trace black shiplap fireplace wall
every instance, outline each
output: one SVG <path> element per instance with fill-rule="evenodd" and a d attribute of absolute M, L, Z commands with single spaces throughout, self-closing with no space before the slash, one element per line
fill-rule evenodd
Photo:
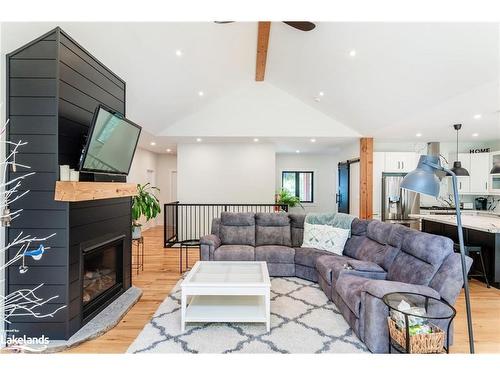
<path fill-rule="evenodd" d="M 7 329 L 18 330 L 18 335 L 36 336 L 45 335 L 52 339 L 67 339 L 82 326 L 81 303 L 80 243 L 96 237 L 120 234 L 125 234 L 123 261 L 124 290 L 131 286 L 130 257 L 131 240 L 130 236 L 131 198 L 121 198 L 71 203 L 54 201 L 54 191 L 59 172 L 59 164 L 68 164 L 75 168 L 96 107 L 101 103 L 125 115 L 125 82 L 60 29 L 56 28 L 48 33 L 7 55 L 7 118 L 11 119 L 7 137 L 13 141 L 22 140 L 29 143 L 20 150 L 17 162 L 30 165 L 35 174 L 24 181 L 22 188 L 31 192 L 11 206 L 12 209 L 23 208 L 24 212 L 7 231 L 7 240 L 12 240 L 20 231 L 41 237 L 56 232 L 56 236 L 48 240 L 46 244 L 51 247 L 40 261 L 26 260 L 31 270 L 21 275 L 15 265 L 7 271 L 8 293 L 30 285 L 46 284 L 39 293 L 41 297 L 60 296 L 47 309 L 67 305 L 52 318 L 38 319 L 27 317 L 13 318 Z M 9 179 L 18 176 L 22 171 L 9 172 Z M 18 249 L 11 249 L 9 256 L 13 256 Z"/>

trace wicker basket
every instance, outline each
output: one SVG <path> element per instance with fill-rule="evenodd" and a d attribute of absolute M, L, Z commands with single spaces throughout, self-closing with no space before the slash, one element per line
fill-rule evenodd
<path fill-rule="evenodd" d="M 433 324 L 429 323 L 432 329 L 432 333 L 424 334 L 419 334 L 410 336 L 410 340 L 409 353 L 416 354 L 423 354 L 440 353 L 444 352 L 445 332 L 441 329 Z M 395 322 L 392 318 L 388 317 L 388 323 L 390 336 L 392 340 L 404 349 L 406 349 L 406 331 L 398 328 Z"/>

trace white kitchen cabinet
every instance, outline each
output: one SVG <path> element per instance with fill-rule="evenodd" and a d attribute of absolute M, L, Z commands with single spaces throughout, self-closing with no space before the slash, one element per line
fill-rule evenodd
<path fill-rule="evenodd" d="M 455 153 L 452 154 L 450 154 L 450 158 L 449 162 L 450 164 L 449 168 L 452 168 L 455 161 L 460 161 L 462 168 L 465 168 L 471 174 L 471 153 L 459 153 L 457 158 Z M 471 179 L 470 176 L 457 176 L 457 182 L 458 192 L 461 194 L 470 193 L 470 183 Z M 449 189 L 451 195 L 453 192 L 453 187 L 451 182 L 451 177 L 449 183 Z"/>
<path fill-rule="evenodd" d="M 387 172 L 404 173 L 409 172 L 415 169 L 417 164 L 417 157 L 415 152 L 385 152 L 385 167 L 384 171 Z"/>
<path fill-rule="evenodd" d="M 385 152 L 374 152 L 373 157 L 373 218 L 376 219 L 381 220 L 381 205 L 382 183 L 382 173 L 384 172 L 385 164 Z"/>
<path fill-rule="evenodd" d="M 487 194 L 488 192 L 489 185 L 490 157 L 490 153 L 474 153 L 470 155 L 470 167 L 469 171 L 470 177 L 470 193 Z"/>

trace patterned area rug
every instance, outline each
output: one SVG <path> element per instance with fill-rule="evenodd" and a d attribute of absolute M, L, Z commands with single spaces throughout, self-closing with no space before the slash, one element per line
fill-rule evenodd
<path fill-rule="evenodd" d="M 329 300 L 317 284 L 297 278 L 272 278 L 271 297 L 271 331 L 266 333 L 265 324 L 235 323 L 188 323 L 183 334 L 180 330 L 180 281 L 172 292 L 160 306 L 151 320 L 128 349 L 128 353 L 364 353 L 368 351 L 364 345 L 356 336 L 350 328 L 335 305 Z"/>

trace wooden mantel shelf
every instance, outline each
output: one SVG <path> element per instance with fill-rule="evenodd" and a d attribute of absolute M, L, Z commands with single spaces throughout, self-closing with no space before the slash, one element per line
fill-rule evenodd
<path fill-rule="evenodd" d="M 75 202 L 114 198 L 128 197 L 137 195 L 137 185 L 132 183 L 100 182 L 82 182 L 60 181 L 56 181 L 55 195 L 54 199 L 58 201 Z"/>

